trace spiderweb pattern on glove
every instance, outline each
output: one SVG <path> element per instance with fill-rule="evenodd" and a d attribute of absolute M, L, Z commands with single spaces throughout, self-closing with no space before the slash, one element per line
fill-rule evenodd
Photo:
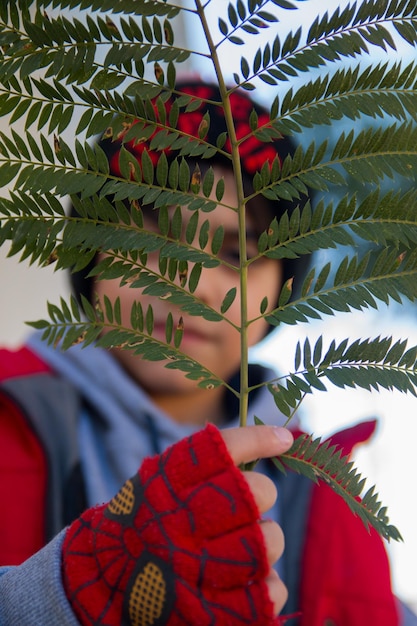
<path fill-rule="evenodd" d="M 63 548 L 63 574 L 66 594 L 82 626 L 163 626 L 244 626 L 270 626 L 280 623 L 273 615 L 273 608 L 264 579 L 269 569 L 257 506 L 242 474 L 235 466 L 217 429 L 212 425 L 171 447 L 163 454 L 144 461 L 137 475 L 127 482 L 109 504 L 88 510 L 68 529 Z"/>

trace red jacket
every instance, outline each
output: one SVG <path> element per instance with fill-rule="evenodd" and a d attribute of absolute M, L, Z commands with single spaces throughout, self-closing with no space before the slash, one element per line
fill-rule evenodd
<path fill-rule="evenodd" d="M 326 485 L 316 486 L 309 482 L 309 487 L 305 494 L 293 492 L 287 496 L 288 509 L 297 496 L 304 500 L 303 506 L 295 511 L 307 511 L 307 520 L 297 518 L 297 512 L 283 521 L 284 532 L 295 533 L 294 529 L 303 528 L 304 537 L 295 538 L 301 546 L 301 563 L 294 567 L 301 571 L 294 585 L 298 590 L 298 607 L 302 615 L 297 621 L 297 626 L 399 626 L 396 601 L 391 589 L 389 564 L 383 543 L 376 532 L 367 530 L 361 521 L 350 512 L 346 504 Z M 16 401 L 16 390 L 33 381 L 35 385 L 45 377 L 58 379 L 42 361 L 26 347 L 16 352 L 0 351 L 0 500 L 3 504 L 0 520 L 0 564 L 10 565 L 20 563 L 42 547 L 59 528 L 50 527 L 51 493 L 61 497 L 55 483 L 51 483 L 53 456 L 50 452 L 51 444 L 45 441 L 51 434 L 42 434 L 42 427 L 32 414 L 30 398 L 22 398 L 22 402 Z M 373 428 L 369 423 L 339 434 L 335 439 L 348 453 L 353 445 L 367 438 Z"/>

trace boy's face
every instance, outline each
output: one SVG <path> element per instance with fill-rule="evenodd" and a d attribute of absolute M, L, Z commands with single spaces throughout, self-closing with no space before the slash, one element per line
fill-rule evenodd
<path fill-rule="evenodd" d="M 132 303 L 139 299 L 145 311 L 150 304 L 154 313 L 154 328 L 153 337 L 165 341 L 165 324 L 168 313 L 172 313 L 175 325 L 183 316 L 184 330 L 180 350 L 199 362 L 216 375 L 226 380 L 238 370 L 240 363 L 240 334 L 233 325 L 240 326 L 240 300 L 237 296 L 226 314 L 229 321 L 209 322 L 196 316 L 188 316 L 166 300 L 142 294 L 139 289 L 132 289 L 127 286 L 120 287 L 118 280 L 98 281 L 95 287 L 100 301 L 105 293 L 112 301 L 120 296 L 123 320 L 128 324 Z M 150 362 L 134 355 L 129 350 L 113 349 L 115 356 L 132 377 L 152 395 L 183 393 L 196 386 L 196 382 L 185 378 L 182 372 L 166 369 L 161 362 Z M 248 273 L 248 319 L 259 317 L 261 302 L 266 295 L 271 309 L 277 301 L 282 281 L 281 265 L 277 261 L 263 258 L 250 265 Z M 218 311 L 227 292 L 235 286 L 239 292 L 239 273 L 221 265 L 216 268 L 203 270 L 194 296 Z M 225 230 L 224 242 L 220 255 L 231 264 L 238 265 L 238 220 L 236 212 L 219 205 L 214 211 L 203 215 L 210 220 L 211 236 L 220 224 Z M 226 190 L 222 202 L 231 207 L 237 207 L 237 197 L 232 173 L 227 169 L 215 167 L 216 178 L 224 177 Z M 262 318 L 249 325 L 248 335 L 250 345 L 254 345 L 263 338 L 267 330 L 267 324 Z M 247 257 L 255 256 L 257 252 L 257 235 L 251 236 L 252 222 L 248 219 Z M 148 255 L 148 265 L 158 271 L 158 256 Z M 183 221 L 185 225 L 191 215 L 190 211 L 183 209 Z M 206 249 L 211 249 L 210 239 Z M 150 221 L 146 226 L 155 227 Z"/>

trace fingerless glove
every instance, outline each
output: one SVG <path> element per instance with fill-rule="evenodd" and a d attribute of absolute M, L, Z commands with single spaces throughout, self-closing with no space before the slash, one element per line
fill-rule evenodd
<path fill-rule="evenodd" d="M 84 626 L 242 626 L 269 626 L 278 624 L 264 579 L 269 570 L 263 536 L 259 524 L 259 511 L 242 473 L 234 464 L 217 428 L 209 424 L 205 429 L 167 449 L 162 455 L 146 459 L 136 475 L 125 483 L 119 492 L 108 504 L 89 509 L 68 528 L 63 546 L 63 578 L 67 596 L 80 623 Z"/>

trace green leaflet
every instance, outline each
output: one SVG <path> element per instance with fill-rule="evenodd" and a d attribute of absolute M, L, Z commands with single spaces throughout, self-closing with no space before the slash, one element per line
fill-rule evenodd
<path fill-rule="evenodd" d="M 337 345 L 333 340 L 325 352 L 323 345 L 323 337 L 319 337 L 313 347 L 307 337 L 302 346 L 299 342 L 296 347 L 294 372 L 290 373 L 279 380 L 270 383 L 269 388 L 279 409 L 290 418 L 301 402 L 305 394 L 313 393 L 315 389 L 326 391 L 329 383 L 340 388 L 355 387 L 369 390 L 388 389 L 417 395 L 416 378 L 417 368 L 416 347 L 408 348 L 405 340 L 394 341 L 392 337 L 380 337 L 352 341 L 344 340 Z"/>
<path fill-rule="evenodd" d="M 287 468 L 308 477 L 315 482 L 323 481 L 327 484 L 339 495 L 343 498 L 353 512 L 361 518 L 365 525 L 374 527 L 379 534 L 388 540 L 393 539 L 397 541 L 402 540 L 401 534 L 395 526 L 391 525 L 385 509 L 379 500 L 374 487 L 371 488 L 359 499 L 364 487 L 365 481 L 346 456 L 342 456 L 341 451 L 327 441 L 322 442 L 319 438 L 314 439 L 308 435 L 301 435 L 295 441 L 292 448 L 288 452 L 273 460 L 276 467 L 285 473 Z"/>

